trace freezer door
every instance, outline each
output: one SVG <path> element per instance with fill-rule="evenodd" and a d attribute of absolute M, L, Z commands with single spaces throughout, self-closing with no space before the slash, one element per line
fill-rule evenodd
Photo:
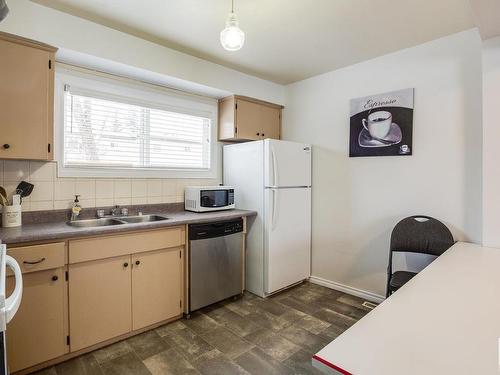
<path fill-rule="evenodd" d="M 264 187 L 298 187 L 311 186 L 311 145 L 285 141 L 266 139 L 264 142 Z"/>
<path fill-rule="evenodd" d="M 264 282 L 266 293 L 271 293 L 305 279 L 310 276 L 311 248 L 311 188 L 284 188 L 282 189 L 266 189 L 265 194 L 265 278 Z"/>

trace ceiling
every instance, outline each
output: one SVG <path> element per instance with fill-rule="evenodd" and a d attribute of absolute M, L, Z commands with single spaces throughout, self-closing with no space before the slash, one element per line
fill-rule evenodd
<path fill-rule="evenodd" d="M 201 58 L 256 76 L 282 84 L 287 84 L 326 72 L 474 27 L 469 0 L 259 0 L 235 0 L 235 10 L 240 20 L 240 27 L 247 33 L 244 48 L 236 52 L 224 51 L 219 42 L 219 33 L 224 26 L 226 16 L 230 9 L 230 0 L 31 0 L 37 3 L 69 13 Z"/>
<path fill-rule="evenodd" d="M 473 10 L 474 18 L 476 24 L 480 32 L 483 39 L 488 39 L 500 35 L 500 0 L 470 0 L 471 6 Z"/>

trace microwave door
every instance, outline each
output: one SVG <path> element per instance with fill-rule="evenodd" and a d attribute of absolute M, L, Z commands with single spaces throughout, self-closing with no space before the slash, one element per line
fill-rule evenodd
<path fill-rule="evenodd" d="M 231 188 L 230 190 L 202 190 L 200 193 L 200 201 L 201 207 L 208 208 L 223 208 L 228 206 L 234 203 L 234 192 Z"/>

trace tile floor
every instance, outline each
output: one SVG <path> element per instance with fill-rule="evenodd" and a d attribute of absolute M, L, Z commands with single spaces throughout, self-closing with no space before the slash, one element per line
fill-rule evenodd
<path fill-rule="evenodd" d="M 255 375 L 280 374 L 320 374 L 311 365 L 311 356 L 370 311 L 361 305 L 363 301 L 358 298 L 309 283 L 305 283 L 267 299 L 262 299 L 248 293 L 238 300 L 227 301 L 211 306 L 193 314 L 190 320 L 183 319 L 41 371 L 39 375 L 70 375 L 187 374 L 251 374 Z"/>

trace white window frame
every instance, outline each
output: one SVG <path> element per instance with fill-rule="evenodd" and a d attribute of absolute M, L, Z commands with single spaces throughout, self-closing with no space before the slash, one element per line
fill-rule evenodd
<path fill-rule="evenodd" d="M 87 70 L 82 68 L 71 68 L 57 63 L 55 82 L 55 106 L 54 119 L 55 155 L 59 177 L 83 177 L 148 178 L 176 179 L 183 178 L 218 179 L 218 168 L 220 164 L 221 147 L 217 141 L 217 100 L 197 95 L 184 93 L 171 89 L 116 76 Z M 209 118 L 211 122 L 210 131 L 210 165 L 209 169 L 153 168 L 86 167 L 82 166 L 64 166 L 64 98 L 66 85 L 73 86 L 81 90 L 99 93 L 101 97 L 105 96 L 133 104 Z"/>

